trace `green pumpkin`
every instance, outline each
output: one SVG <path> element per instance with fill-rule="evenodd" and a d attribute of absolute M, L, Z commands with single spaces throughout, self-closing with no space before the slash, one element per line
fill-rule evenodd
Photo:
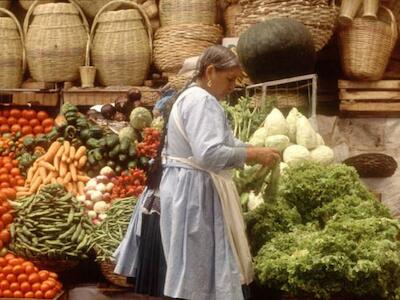
<path fill-rule="evenodd" d="M 293 19 L 287 18 L 272 19 L 253 25 L 240 35 L 237 47 L 237 52 L 242 66 L 253 82 L 257 83 L 275 80 L 313 73 L 316 59 L 316 54 L 312 36 L 306 27 L 301 23 Z"/>

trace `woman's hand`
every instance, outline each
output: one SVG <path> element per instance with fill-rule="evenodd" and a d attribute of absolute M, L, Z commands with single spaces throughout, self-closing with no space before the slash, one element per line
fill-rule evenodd
<path fill-rule="evenodd" d="M 246 163 L 252 164 L 256 164 L 257 163 L 267 167 L 271 167 L 280 162 L 281 157 L 279 151 L 276 150 L 271 148 L 261 147 L 248 147 L 247 150 L 247 156 Z"/>

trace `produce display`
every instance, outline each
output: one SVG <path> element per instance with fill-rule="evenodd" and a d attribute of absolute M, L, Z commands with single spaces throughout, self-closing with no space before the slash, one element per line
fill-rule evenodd
<path fill-rule="evenodd" d="M 95 230 L 93 236 L 97 256 L 96 259 L 100 261 L 104 261 L 110 259 L 122 240 L 128 227 L 130 218 L 131 218 L 137 199 L 136 197 L 128 197 L 121 199 L 117 199 L 108 212 L 108 216 L 101 225 L 98 226 Z"/>
<path fill-rule="evenodd" d="M 252 252 L 255 256 L 255 270 L 260 283 L 297 295 L 307 295 L 329 300 L 333 296 L 347 294 L 359 296 L 375 295 L 387 299 L 397 299 L 400 295 L 400 245 L 398 238 L 400 231 L 400 221 L 391 218 L 388 210 L 369 193 L 353 168 L 342 165 L 333 165 L 325 166 L 315 162 L 305 161 L 285 170 L 282 176 L 279 187 L 279 196 L 276 202 L 267 201 L 246 215 L 247 226 Z"/>
<path fill-rule="evenodd" d="M 14 205 L 15 217 L 13 222 L 10 227 L 12 242 L 9 248 L 18 255 L 25 257 L 39 259 L 61 259 L 65 260 L 72 259 L 78 260 L 86 258 L 88 252 L 93 245 L 91 234 L 93 228 L 84 211 L 84 208 L 71 193 L 67 192 L 63 186 L 59 184 L 50 184 L 42 187 L 39 192 L 33 195 L 19 198 Z"/>
<path fill-rule="evenodd" d="M 7 298 L 25 298 L 48 299 L 53 299 L 62 291 L 62 285 L 58 278 L 57 274 L 46 270 L 40 270 L 31 262 L 21 257 L 16 256 L 10 253 L 0 257 L 0 297 Z"/>
<path fill-rule="evenodd" d="M 35 160 L 32 167 L 28 171 L 25 187 L 18 190 L 17 196 L 23 196 L 30 195 L 37 192 L 41 187 L 51 183 L 52 184 L 58 183 L 65 186 L 67 190 L 75 195 L 82 194 L 84 193 L 84 185 L 89 179 L 82 170 L 85 168 L 87 160 L 86 151 L 86 147 L 82 146 L 76 148 L 67 141 L 62 142 L 55 141 L 51 145 L 47 152 L 42 156 Z"/>

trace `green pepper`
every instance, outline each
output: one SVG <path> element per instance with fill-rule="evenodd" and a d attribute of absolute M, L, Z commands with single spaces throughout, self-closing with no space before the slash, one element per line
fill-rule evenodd
<path fill-rule="evenodd" d="M 93 152 L 93 154 L 95 158 L 97 161 L 101 161 L 103 158 L 103 156 L 100 149 L 94 149 Z"/>
<path fill-rule="evenodd" d="M 109 157 L 112 158 L 116 158 L 118 155 L 120 151 L 120 146 L 119 144 L 115 146 L 109 153 Z"/>
<path fill-rule="evenodd" d="M 99 138 L 103 137 L 103 129 L 99 126 L 95 125 L 90 128 L 90 136 L 94 138 Z"/>
<path fill-rule="evenodd" d="M 76 137 L 76 135 L 77 131 L 75 127 L 71 125 L 70 125 L 68 126 L 67 126 L 64 132 L 64 137 L 67 138 L 72 139 Z"/>
<path fill-rule="evenodd" d="M 107 148 L 110 149 L 114 148 L 119 142 L 119 140 L 118 135 L 114 134 L 110 134 L 108 135 L 107 135 L 105 139 L 106 141 Z"/>
<path fill-rule="evenodd" d="M 99 148 L 99 140 L 98 140 L 94 138 L 89 138 L 86 142 L 86 144 L 89 148 L 94 149 Z"/>
<path fill-rule="evenodd" d="M 86 141 L 91 137 L 90 134 L 90 130 L 88 129 L 84 129 L 80 131 L 80 138 L 85 141 Z"/>

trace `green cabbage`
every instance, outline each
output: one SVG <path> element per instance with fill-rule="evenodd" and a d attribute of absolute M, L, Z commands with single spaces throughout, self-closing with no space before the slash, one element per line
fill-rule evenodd
<path fill-rule="evenodd" d="M 138 107 L 133 110 L 132 111 L 130 115 L 130 123 L 133 128 L 139 130 L 141 130 L 147 127 L 150 127 L 152 120 L 152 116 L 150 111 L 143 107 Z"/>

